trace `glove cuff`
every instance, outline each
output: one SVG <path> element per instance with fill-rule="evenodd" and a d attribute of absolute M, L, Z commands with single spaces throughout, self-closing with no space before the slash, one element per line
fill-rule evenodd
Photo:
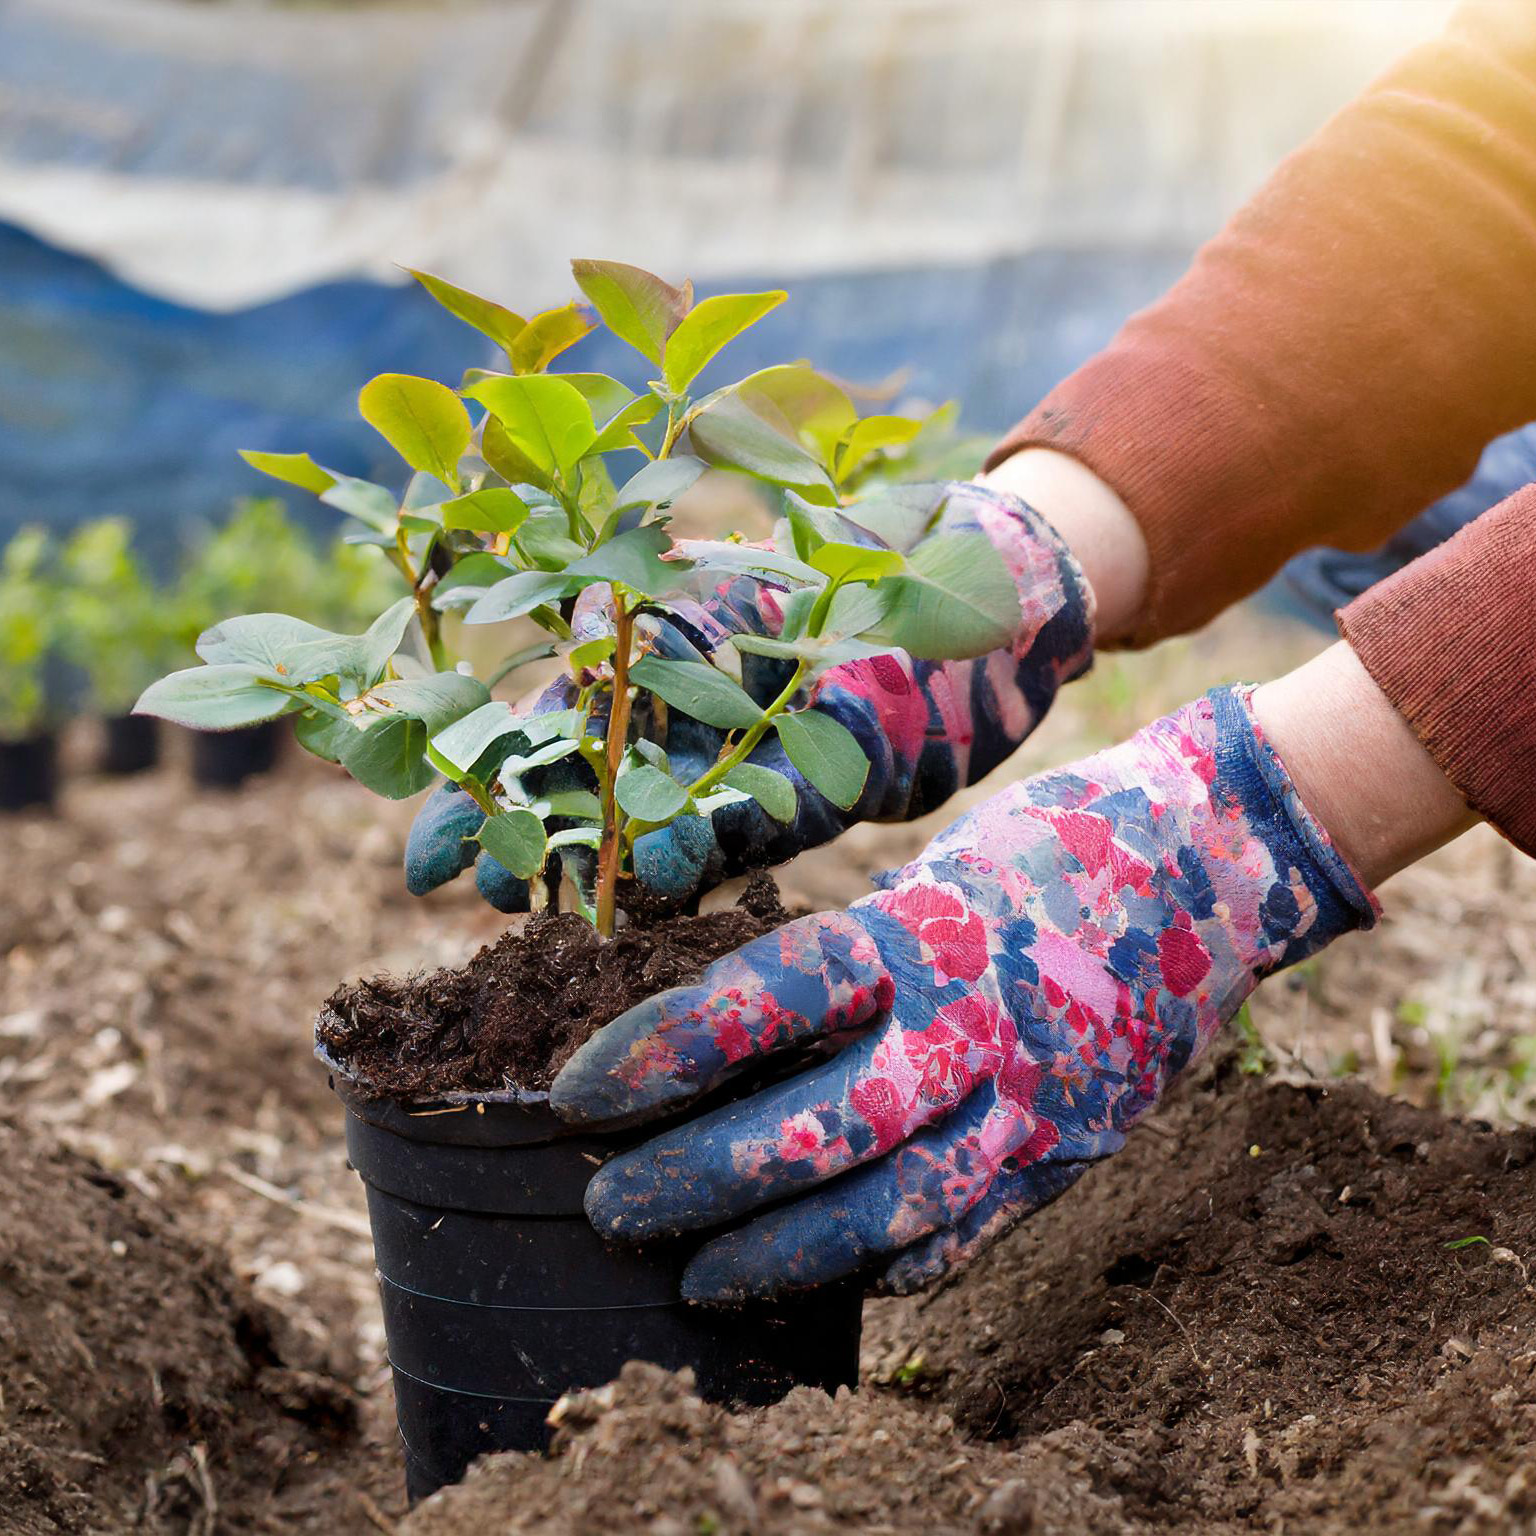
<path fill-rule="evenodd" d="M 1226 801 L 1240 810 L 1254 832 L 1269 849 L 1279 876 L 1289 870 L 1291 887 L 1297 898 L 1296 914 L 1274 914 L 1286 937 L 1270 946 L 1270 957 L 1255 968 L 1259 978 L 1305 959 L 1346 932 L 1371 928 L 1382 913 L 1379 902 L 1301 799 L 1295 783 L 1255 717 L 1252 706 L 1253 684 L 1211 690 L 1206 696 L 1213 710 L 1215 777 L 1212 786 L 1212 802 Z M 1309 895 L 1312 914 L 1309 919 L 1300 896 Z"/>

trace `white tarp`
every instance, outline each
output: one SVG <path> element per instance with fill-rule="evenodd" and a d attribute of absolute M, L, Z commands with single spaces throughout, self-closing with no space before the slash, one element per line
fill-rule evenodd
<path fill-rule="evenodd" d="M 565 295 L 569 254 L 616 255 L 672 274 L 797 273 L 969 261 L 1042 247 L 1191 246 L 1206 236 L 1278 159 L 1401 49 L 1436 30 L 1449 0 L 627 0 L 515 0 L 433 7 L 279 8 L 157 0 L 0 0 L 0 216 L 105 262 L 137 285 L 190 304 L 231 309 L 344 274 L 389 275 L 392 260 L 427 266 L 528 302 Z"/>

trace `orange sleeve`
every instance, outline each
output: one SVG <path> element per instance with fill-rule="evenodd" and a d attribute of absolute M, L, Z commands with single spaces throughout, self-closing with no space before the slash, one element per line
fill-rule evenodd
<path fill-rule="evenodd" d="M 1194 628 L 1268 579 L 1291 554 L 1316 543 L 1366 550 L 1468 476 L 1488 440 L 1536 417 L 1536 4 L 1495 0 L 1463 8 L 1443 38 L 1410 54 L 1286 161 L 1158 304 L 1132 318 L 1110 346 L 1054 390 L 993 452 L 991 464 L 1026 445 L 1048 446 L 1075 455 L 1118 491 L 1146 532 L 1151 558 L 1150 606 L 1139 644 Z"/>

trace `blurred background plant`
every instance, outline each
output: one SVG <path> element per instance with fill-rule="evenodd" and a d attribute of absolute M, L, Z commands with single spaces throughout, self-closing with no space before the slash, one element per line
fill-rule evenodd
<path fill-rule="evenodd" d="M 34 526 L 21 529 L 8 541 L 0 558 L 0 741 L 20 741 L 41 733 L 50 722 L 50 702 L 46 674 L 51 649 L 58 631 L 57 579 L 47 530 Z"/>

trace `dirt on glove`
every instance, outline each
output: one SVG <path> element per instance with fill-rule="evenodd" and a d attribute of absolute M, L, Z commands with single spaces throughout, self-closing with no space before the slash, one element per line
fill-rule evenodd
<path fill-rule="evenodd" d="M 333 1058 L 382 1095 L 415 1100 L 448 1091 L 486 1091 L 514 1087 L 546 1091 L 561 1067 L 593 1033 L 628 1009 L 663 990 L 697 980 L 707 965 L 789 919 L 771 877 L 764 872 L 750 881 L 737 907 L 708 914 L 632 923 L 607 943 L 577 914 L 542 913 L 478 951 L 466 965 L 404 978 L 382 976 L 342 986 L 328 998 L 320 1013 L 316 1037 Z"/>

